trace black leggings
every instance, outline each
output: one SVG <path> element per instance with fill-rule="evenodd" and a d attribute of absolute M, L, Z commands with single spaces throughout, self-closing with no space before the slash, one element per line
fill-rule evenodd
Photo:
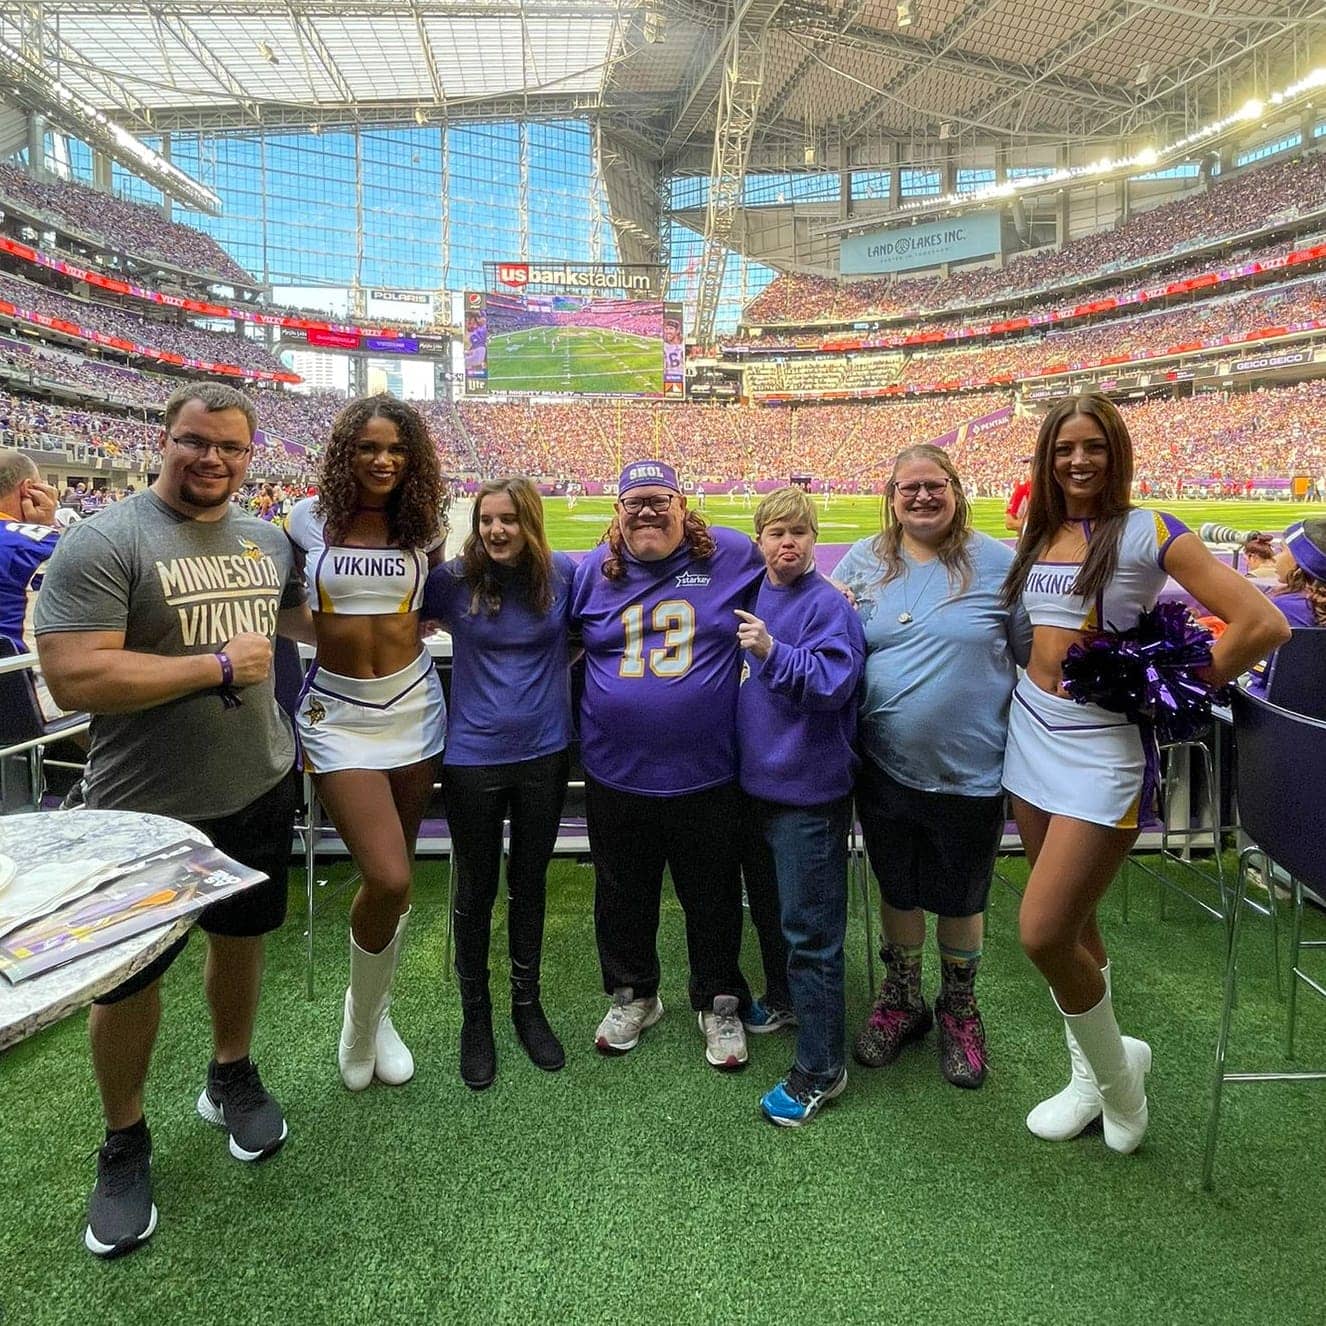
<path fill-rule="evenodd" d="M 463 997 L 486 998 L 492 910 L 499 884 L 504 820 L 510 819 L 511 829 L 508 868 L 508 934 L 513 1000 L 523 1003 L 537 997 L 544 923 L 547 867 L 554 849 L 567 788 L 569 758 L 566 751 L 515 763 L 483 766 L 444 765 L 441 778 L 455 857 L 454 889 L 455 963 Z"/>

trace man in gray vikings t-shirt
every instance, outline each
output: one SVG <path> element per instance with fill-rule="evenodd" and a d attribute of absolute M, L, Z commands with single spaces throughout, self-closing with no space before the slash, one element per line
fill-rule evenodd
<path fill-rule="evenodd" d="M 267 881 L 206 907 L 198 919 L 209 940 L 205 985 L 212 1018 L 214 1054 L 197 1107 L 202 1118 L 227 1130 L 231 1155 L 254 1161 L 274 1153 L 288 1136 L 283 1111 L 265 1089 L 249 1056 L 260 987 L 264 935 L 283 921 L 292 821 L 297 799 L 291 729 L 275 703 L 271 645 L 275 633 L 311 640 L 311 617 L 283 532 L 241 511 L 229 501 L 247 472 L 256 418 L 249 399 L 220 383 L 199 383 L 180 388 L 166 405 L 159 478 L 150 487 L 63 534 L 49 564 L 34 623 L 42 666 L 56 701 L 93 715 L 86 801 L 94 809 L 156 812 L 188 822 L 229 855 L 267 876 Z M 160 1014 L 159 979 L 183 946 L 183 939 L 94 1005 L 89 1022 L 94 1067 L 107 1125 L 83 1241 L 96 1256 L 113 1256 L 133 1249 L 152 1235 L 157 1218 L 150 1182 L 151 1145 L 143 1113 L 143 1091 Z"/>
<path fill-rule="evenodd" d="M 63 535 L 59 561 L 51 564 L 35 620 L 37 633 L 123 631 L 125 649 L 142 654 L 212 658 L 239 634 L 276 635 L 278 610 L 304 602 L 302 582 L 292 574 L 292 549 L 282 530 L 231 505 L 220 521 L 203 523 L 182 514 L 149 489 L 116 504 Z M 293 765 L 294 747 L 290 724 L 276 704 L 271 670 L 242 690 L 240 706 L 227 706 L 216 686 L 222 679 L 144 709 L 95 713 L 85 789 L 88 807 L 143 811 L 194 821 L 231 815 L 274 786 Z"/>

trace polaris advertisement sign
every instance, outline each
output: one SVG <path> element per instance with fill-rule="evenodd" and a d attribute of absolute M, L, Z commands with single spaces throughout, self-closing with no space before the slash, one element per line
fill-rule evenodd
<path fill-rule="evenodd" d="M 488 290 L 497 292 L 503 289 L 534 293 L 583 293 L 610 296 L 619 294 L 627 297 L 658 298 L 662 289 L 661 269 L 651 265 L 609 264 L 543 260 L 485 262 Z"/>

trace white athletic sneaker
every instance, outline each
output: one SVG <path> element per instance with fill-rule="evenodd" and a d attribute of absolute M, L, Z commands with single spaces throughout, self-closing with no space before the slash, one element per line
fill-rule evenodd
<path fill-rule="evenodd" d="M 625 987 L 615 991 L 607 1014 L 597 1028 L 595 1043 L 598 1050 L 605 1054 L 623 1054 L 634 1048 L 639 1042 L 642 1032 L 656 1024 L 663 1015 L 664 1009 L 660 997 L 635 999 L 633 988 Z"/>
<path fill-rule="evenodd" d="M 699 1011 L 698 1023 L 705 1037 L 707 1063 L 721 1071 L 735 1070 L 745 1066 L 748 1061 L 746 1032 L 738 1012 L 739 1001 L 736 996 L 724 995 L 715 998 L 712 1011 Z"/>

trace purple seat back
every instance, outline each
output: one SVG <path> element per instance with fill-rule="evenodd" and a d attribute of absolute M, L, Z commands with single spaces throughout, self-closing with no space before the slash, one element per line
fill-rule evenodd
<path fill-rule="evenodd" d="M 1326 895 L 1326 806 L 1326 721 L 1292 713 L 1240 688 L 1232 696 L 1236 750 L 1236 786 L 1240 821 L 1246 834 L 1279 865 L 1319 896 Z"/>

